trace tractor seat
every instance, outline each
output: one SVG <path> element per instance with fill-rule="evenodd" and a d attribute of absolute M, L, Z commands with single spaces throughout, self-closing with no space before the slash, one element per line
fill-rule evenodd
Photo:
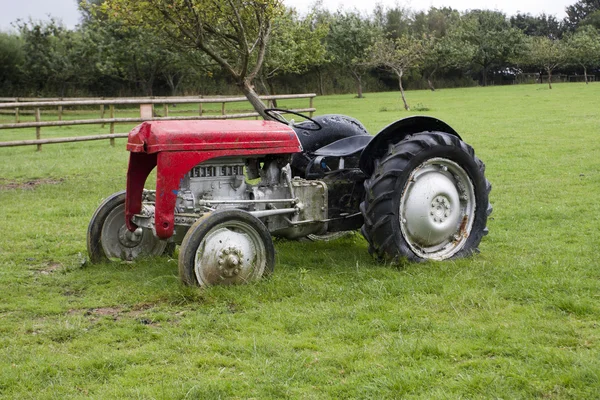
<path fill-rule="evenodd" d="M 340 139 L 315 151 L 313 154 L 317 156 L 334 157 L 345 157 L 350 156 L 362 151 L 373 138 L 375 136 L 367 135 L 358 135 L 356 136 L 352 136 Z"/>

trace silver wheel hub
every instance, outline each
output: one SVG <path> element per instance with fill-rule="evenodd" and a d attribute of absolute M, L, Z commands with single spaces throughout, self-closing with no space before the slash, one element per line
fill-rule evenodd
<path fill-rule="evenodd" d="M 153 235 L 150 231 L 139 228 L 132 232 L 128 230 L 125 224 L 125 205 L 121 204 L 111 210 L 102 227 L 101 236 L 101 241 L 102 247 L 107 258 L 117 258 L 122 260 L 131 261 L 137 258 L 147 256 L 157 256 L 162 254 L 167 246 L 167 242 L 159 239 Z"/>
<path fill-rule="evenodd" d="M 241 249 L 234 247 L 231 247 L 221 250 L 217 263 L 221 272 L 223 276 L 230 278 L 238 274 L 241 270 L 243 262 L 243 254 Z"/>
<path fill-rule="evenodd" d="M 400 225 L 402 233 L 411 250 L 420 257 L 427 259 L 441 260 L 451 257 L 464 247 L 474 221 L 475 201 L 474 187 L 467 173 L 460 165 L 448 159 L 440 158 L 434 158 L 425 162 L 413 170 L 403 190 L 400 206 Z"/>
<path fill-rule="evenodd" d="M 202 285 L 226 284 L 243 283 L 260 278 L 264 272 L 267 265 L 266 248 L 258 232 L 243 222 L 235 220 L 218 224 L 205 235 L 196 252 L 194 269 L 198 282 Z"/>

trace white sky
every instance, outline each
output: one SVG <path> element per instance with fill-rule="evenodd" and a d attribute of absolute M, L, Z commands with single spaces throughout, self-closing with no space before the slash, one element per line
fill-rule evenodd
<path fill-rule="evenodd" d="M 536 15 L 543 12 L 561 19 L 565 16 L 564 10 L 566 6 L 573 4 L 578 0 L 506 0 L 502 1 L 496 0 L 487 1 L 477 0 L 428 0 L 424 1 L 410 0 L 399 1 L 393 0 L 322 0 L 324 6 L 333 11 L 341 7 L 348 9 L 354 8 L 367 13 L 371 11 L 376 3 L 380 3 L 386 6 L 394 6 L 395 4 L 415 10 L 422 10 L 431 7 L 439 7 L 448 6 L 461 11 L 472 9 L 491 9 L 503 11 L 509 16 L 520 12 Z M 6 31 L 11 29 L 11 24 L 18 19 L 26 19 L 30 17 L 37 20 L 47 20 L 50 15 L 59 19 L 66 25 L 72 28 L 79 22 L 79 13 L 77 9 L 77 0 L 0 0 L 0 30 Z M 313 4 L 315 0 L 284 0 L 286 5 L 294 7 L 301 12 L 306 11 Z"/>

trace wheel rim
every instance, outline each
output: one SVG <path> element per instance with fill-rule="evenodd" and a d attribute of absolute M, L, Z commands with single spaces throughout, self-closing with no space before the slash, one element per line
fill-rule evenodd
<path fill-rule="evenodd" d="M 108 259 L 119 259 L 129 261 L 134 260 L 142 256 L 157 256 L 163 253 L 167 245 L 167 241 L 162 241 L 154 236 L 150 231 L 139 228 L 134 232 L 130 232 L 125 225 L 125 204 L 120 204 L 111 210 L 102 227 L 101 238 L 102 247 Z"/>
<path fill-rule="evenodd" d="M 267 265 L 266 247 L 259 233 L 247 223 L 240 221 L 229 221 L 216 225 L 205 235 L 196 251 L 194 268 L 197 279 L 200 285 L 230 284 L 245 283 L 258 279 L 263 275 Z"/>
<path fill-rule="evenodd" d="M 469 237 L 474 220 L 476 199 L 473 184 L 465 170 L 455 162 L 444 158 L 433 158 L 423 163 L 412 171 L 402 193 L 399 216 L 402 234 L 412 251 L 421 258 L 436 260 L 442 260 L 451 257 L 463 248 Z"/>

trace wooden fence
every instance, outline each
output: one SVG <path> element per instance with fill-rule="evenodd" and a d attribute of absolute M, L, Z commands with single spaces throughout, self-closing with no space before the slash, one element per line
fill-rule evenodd
<path fill-rule="evenodd" d="M 91 99 L 45 99 L 41 102 L 37 99 L 9 98 L 0 98 L 0 112 L 9 111 L 14 117 L 14 123 L 8 123 L 0 124 L 0 129 L 36 128 L 36 140 L 0 141 L 0 147 L 36 145 L 39 152 L 44 144 L 62 143 L 108 139 L 114 147 L 114 139 L 127 137 L 128 133 L 115 133 L 115 123 L 137 123 L 145 121 L 166 120 L 200 120 L 209 119 L 258 118 L 259 114 L 254 111 L 230 114 L 226 113 L 226 103 L 248 102 L 245 97 L 200 98 L 195 97 L 156 97 L 151 98 Z M 110 124 L 109 133 L 86 136 L 42 139 L 41 128 L 46 127 L 85 125 L 90 124 Z M 307 108 L 295 108 L 290 110 L 295 112 L 308 113 L 311 117 L 316 110 L 313 105 L 313 101 L 317 94 L 295 94 L 286 95 L 260 96 L 261 100 L 266 101 L 270 107 L 274 101 L 293 99 L 309 99 L 309 104 Z M 66 107 L 80 107 L 83 106 L 99 106 L 99 118 L 87 119 L 63 120 L 63 115 Z M 169 106 L 177 104 L 198 104 L 198 115 L 186 116 L 169 116 Z M 117 118 L 115 106 L 125 106 L 128 105 L 139 105 L 140 116 L 132 118 Z M 59 120 L 47 121 L 42 121 L 40 109 L 56 108 Z M 220 114 L 214 114 L 206 115 L 203 104 L 221 104 Z M 35 122 L 21 122 L 21 116 L 26 109 L 35 116 Z M 154 110 L 156 104 L 163 105 L 163 116 L 156 116 Z M 106 111 L 108 105 L 109 118 L 105 118 Z"/>

